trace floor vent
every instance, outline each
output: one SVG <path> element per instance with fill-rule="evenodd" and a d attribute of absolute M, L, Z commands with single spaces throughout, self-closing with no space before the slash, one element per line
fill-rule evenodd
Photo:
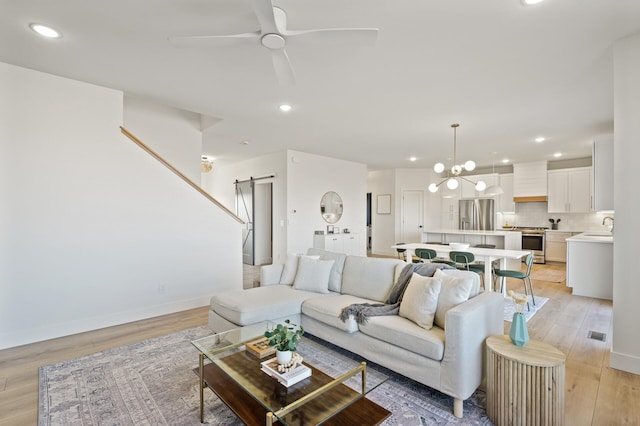
<path fill-rule="evenodd" d="M 590 331 L 589 330 L 587 338 L 592 339 L 604 342 L 606 341 L 606 334 L 604 333 L 594 331 Z"/>

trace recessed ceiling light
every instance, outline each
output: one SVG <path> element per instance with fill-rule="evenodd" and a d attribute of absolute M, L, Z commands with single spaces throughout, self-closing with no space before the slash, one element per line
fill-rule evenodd
<path fill-rule="evenodd" d="M 413 156 L 408 159 L 412 162 L 414 162 L 418 159 L 414 156 Z"/>
<path fill-rule="evenodd" d="M 527 6 L 532 5 L 534 5 L 542 2 L 545 0 L 521 0 L 522 4 Z"/>
<path fill-rule="evenodd" d="M 536 137 L 535 140 L 535 142 L 540 143 L 546 140 L 545 139 L 544 137 Z"/>
<path fill-rule="evenodd" d="M 58 31 L 48 26 L 36 23 L 32 23 L 28 25 L 33 31 L 44 37 L 49 38 L 61 38 L 62 34 Z"/>
<path fill-rule="evenodd" d="M 553 156 L 557 158 L 557 157 L 561 157 L 562 155 L 562 153 L 558 152 L 556 153 L 554 153 Z"/>
<path fill-rule="evenodd" d="M 240 142 L 241 144 L 245 145 L 249 145 L 250 143 L 250 141 L 248 140 L 244 140 Z"/>
<path fill-rule="evenodd" d="M 283 112 L 289 112 L 292 108 L 292 106 L 287 104 L 283 104 L 279 106 L 279 109 Z"/>
<path fill-rule="evenodd" d="M 506 163 L 505 164 L 509 162 L 511 160 L 504 158 L 506 159 L 502 159 L 502 163 Z"/>

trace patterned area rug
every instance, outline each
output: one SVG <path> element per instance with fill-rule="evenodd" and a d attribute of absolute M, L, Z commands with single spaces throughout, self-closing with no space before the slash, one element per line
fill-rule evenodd
<path fill-rule="evenodd" d="M 211 334 L 211 329 L 203 326 L 58 363 L 40 367 L 38 425 L 199 425 L 199 395 L 197 378 L 191 370 L 197 365 L 197 351 L 189 341 Z M 452 414 L 452 398 L 374 364 L 368 363 L 367 375 L 369 398 L 393 413 L 383 424 L 408 426 L 431 425 L 491 425 L 485 414 L 485 393 L 479 390 L 464 403 L 464 419 L 457 419 Z M 334 377 L 356 366 L 363 359 L 315 337 L 304 337 L 298 349 L 307 361 Z M 210 391 L 205 390 L 205 425 L 242 425 L 236 416 Z M 349 385 L 358 388 L 360 379 L 353 378 Z"/>
<path fill-rule="evenodd" d="M 530 310 L 525 307 L 524 313 L 526 322 L 530 320 L 535 314 L 549 299 L 545 297 L 539 296 L 535 296 L 536 305 L 533 305 L 530 300 L 529 304 Z M 504 321 L 512 322 L 513 315 L 515 311 L 515 305 L 513 301 L 510 297 L 505 297 L 504 304 Z"/>

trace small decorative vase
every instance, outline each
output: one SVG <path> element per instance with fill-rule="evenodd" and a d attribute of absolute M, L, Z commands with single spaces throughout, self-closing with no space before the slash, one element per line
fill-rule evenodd
<path fill-rule="evenodd" d="M 510 333 L 510 338 L 513 343 L 517 346 L 522 347 L 529 341 L 529 337 L 525 318 L 523 313 L 516 312 L 513 315 L 512 323 Z"/>
<path fill-rule="evenodd" d="M 292 359 L 292 351 L 289 350 L 285 351 L 276 350 L 276 356 L 278 364 L 285 364 L 289 363 Z"/>

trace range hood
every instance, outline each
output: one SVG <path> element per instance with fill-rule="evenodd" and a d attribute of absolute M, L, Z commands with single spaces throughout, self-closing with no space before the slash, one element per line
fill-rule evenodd
<path fill-rule="evenodd" d="M 516 203 L 538 202 L 547 202 L 549 198 L 545 195 L 543 196 L 528 196 L 514 197 L 513 200 Z"/>
<path fill-rule="evenodd" d="M 536 202 L 547 202 L 547 161 L 538 161 L 532 162 L 514 164 L 514 196 L 513 200 L 517 203 Z"/>

